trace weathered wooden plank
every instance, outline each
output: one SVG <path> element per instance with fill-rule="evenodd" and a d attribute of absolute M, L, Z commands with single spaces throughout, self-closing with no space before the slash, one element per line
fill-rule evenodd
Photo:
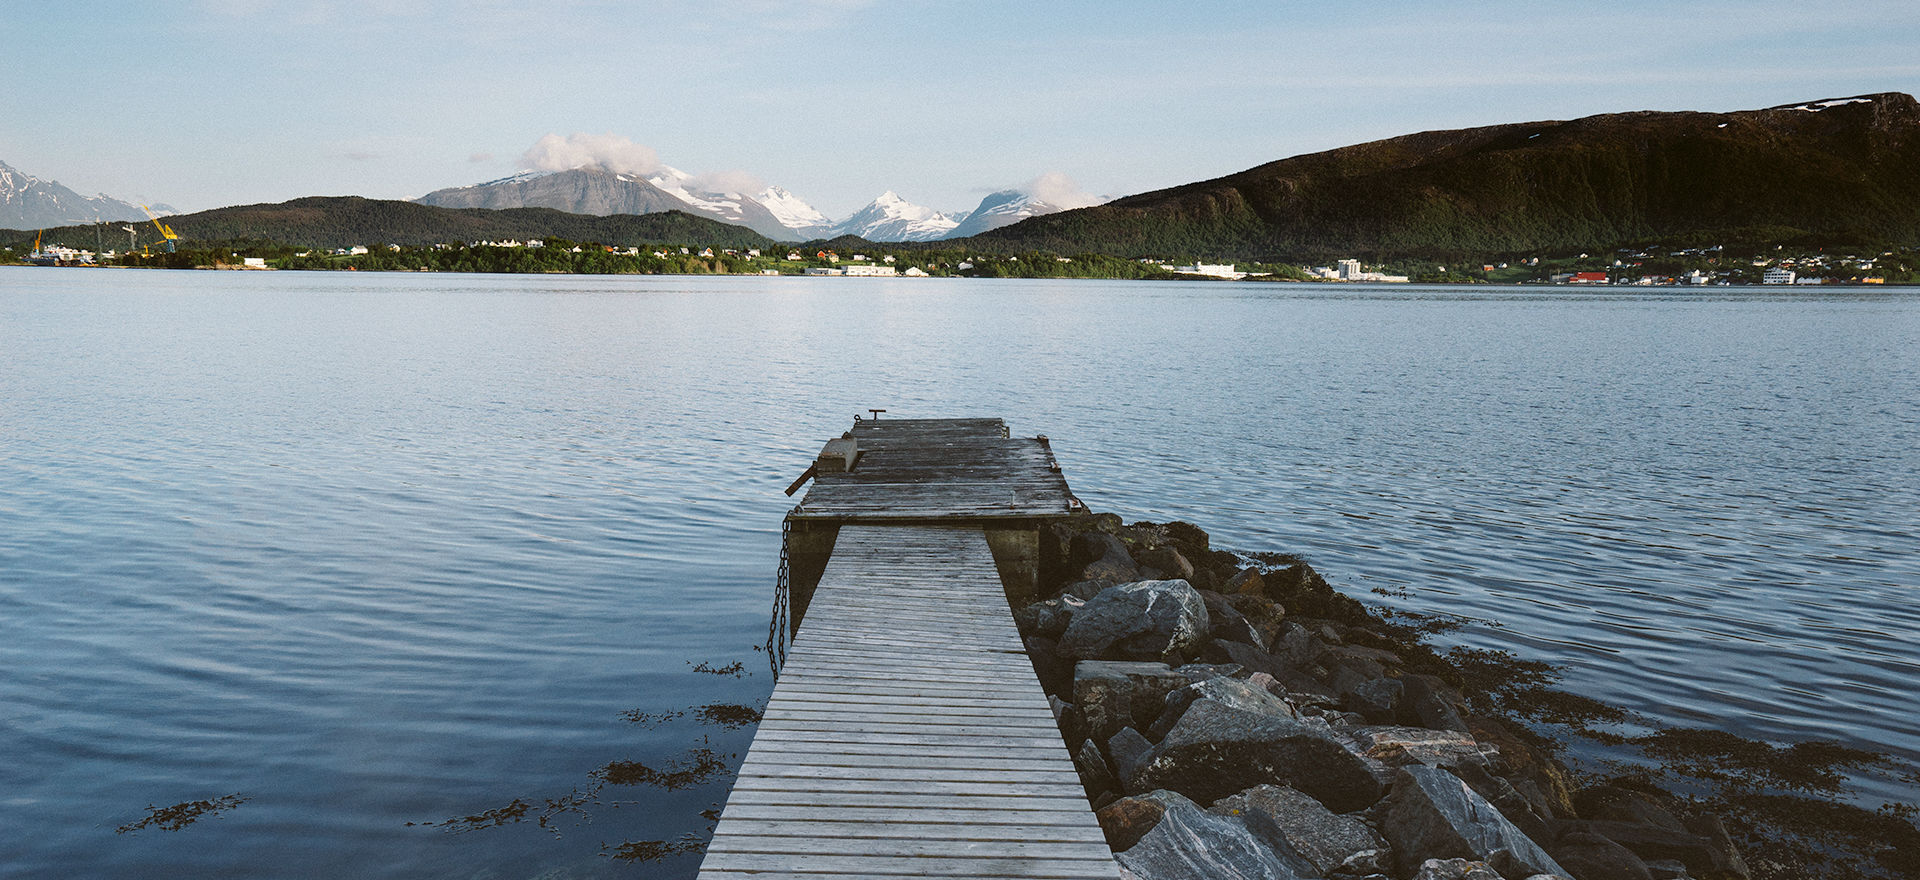
<path fill-rule="evenodd" d="M 1118 875 L 1011 618 L 984 536 L 976 529 L 844 526 L 724 810 L 701 870 L 701 879 L 902 877 L 1113 878 Z M 862 466 L 879 450 L 861 435 Z"/>
<path fill-rule="evenodd" d="M 918 729 L 906 731 L 855 731 L 829 725 L 761 725 L 756 731 L 754 744 L 767 741 L 808 742 L 830 745 L 837 743 L 876 745 L 991 747 L 997 743 L 1009 746 L 1043 748 L 1064 747 L 1058 734 L 1033 736 L 998 733 L 991 734 L 992 742 L 983 742 L 978 735 L 941 733 Z"/>
<path fill-rule="evenodd" d="M 1008 858 L 1086 861 L 1086 856 L 1074 857 L 1076 847 L 1064 846 L 1059 841 L 1035 842 L 999 839 L 879 837 L 855 838 L 840 837 L 823 839 L 805 836 L 716 833 L 708 849 L 708 854 L 738 853 L 816 855 L 843 855 L 856 848 L 864 858 L 918 857 L 923 858 Z"/>
<path fill-rule="evenodd" d="M 815 854 L 802 859 L 792 853 L 761 853 L 709 852 L 705 864 L 712 864 L 716 869 L 739 871 L 784 871 L 799 874 L 829 874 L 840 877 L 856 874 L 963 877 L 1056 878 L 1067 880 L 1078 878 L 1116 878 L 1117 869 L 1110 856 L 1105 860 L 1035 857 L 946 857 L 835 855 Z"/>
<path fill-rule="evenodd" d="M 1019 795 L 961 795 L 950 793 L 908 792 L 848 792 L 834 793 L 781 789 L 736 789 L 727 800 L 729 810 L 735 803 L 768 806 L 807 806 L 818 815 L 839 814 L 841 810 L 853 808 L 885 808 L 897 818 L 904 816 L 906 810 L 919 811 L 935 809 L 966 810 L 985 813 L 1020 812 L 1073 812 L 1083 816 L 1083 821 L 1092 821 L 1085 795 L 1070 797 L 1050 797 Z"/>
<path fill-rule="evenodd" d="M 1072 770 L 1072 766 L 1056 760 L 1054 755 L 1034 750 L 1018 756 L 1009 750 L 977 749 L 962 755 L 941 754 L 904 750 L 874 754 L 845 751 L 829 755 L 820 750 L 784 751 L 755 749 L 755 760 L 747 762 L 743 767 L 766 768 L 777 767 L 828 766 L 845 768 L 868 767 L 883 769 L 910 767 L 931 770 L 954 771 L 977 770 L 984 771 L 1005 770 L 1059 772 Z"/>
<path fill-rule="evenodd" d="M 823 822 L 821 815 L 832 815 L 832 823 L 879 827 L 901 823 L 902 816 L 911 817 L 914 823 L 930 824 L 945 823 L 966 825 L 984 834 L 997 827 L 1011 827 L 1016 834 L 1032 834 L 1041 839 L 1064 835 L 1085 836 L 1099 832 L 1086 826 L 1083 809 L 1010 809 L 999 806 L 971 809 L 960 807 L 916 806 L 904 810 L 899 806 L 841 807 L 824 814 L 817 806 L 750 803 L 728 804 L 728 818 L 749 821 L 796 821 Z"/>
<path fill-rule="evenodd" d="M 809 817 L 789 817 L 777 819 L 752 819 L 738 824 L 739 834 L 750 836 L 787 836 L 837 840 L 895 838 L 941 840 L 1005 840 L 1038 843 L 1105 842 L 1098 828 L 1087 828 L 1083 823 L 1028 826 L 1024 825 L 975 823 L 962 818 L 937 821 L 919 821 L 825 820 Z M 917 811 L 912 817 L 920 819 Z"/>
<path fill-rule="evenodd" d="M 785 780 L 807 789 L 815 785 L 835 786 L 827 790 L 895 790 L 900 788 L 889 783 L 976 785 L 984 787 L 993 785 L 993 790 L 1031 790 L 1032 786 L 1049 784 L 1070 785 L 1078 783 L 1078 778 L 1071 769 L 1018 767 L 1014 768 L 944 767 L 932 760 L 913 766 L 834 766 L 785 764 L 769 759 L 743 763 L 741 771 L 768 780 Z M 844 783 L 848 788 L 837 788 Z"/>

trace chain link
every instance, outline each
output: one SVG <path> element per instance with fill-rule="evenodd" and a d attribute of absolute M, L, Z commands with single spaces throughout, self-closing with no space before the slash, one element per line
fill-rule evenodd
<path fill-rule="evenodd" d="M 765 647 L 772 674 L 777 678 L 785 661 L 789 644 L 790 624 L 790 567 L 789 550 L 791 527 L 791 518 L 782 518 L 782 539 L 773 605 Z"/>

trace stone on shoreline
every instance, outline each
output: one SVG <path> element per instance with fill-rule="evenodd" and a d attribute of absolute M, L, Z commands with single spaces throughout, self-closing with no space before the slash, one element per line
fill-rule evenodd
<path fill-rule="evenodd" d="M 1140 763 L 1151 751 L 1154 744 L 1131 726 L 1122 728 L 1106 741 L 1106 752 L 1110 765 L 1117 779 L 1124 780 L 1131 777 Z"/>
<path fill-rule="evenodd" d="M 1209 634 L 1212 639 L 1238 642 L 1265 650 L 1265 644 L 1260 633 L 1237 609 L 1224 594 L 1206 590 L 1198 590 L 1208 612 L 1210 624 Z"/>
<path fill-rule="evenodd" d="M 1096 816 L 1111 851 L 1117 853 L 1129 849 L 1159 822 L 1168 807 L 1178 804 L 1194 806 L 1191 801 L 1176 792 L 1164 790 L 1157 790 L 1120 798 L 1095 811 Z"/>
<path fill-rule="evenodd" d="M 1115 652 L 1130 659 L 1153 659 L 1165 661 L 1192 656 L 1209 640 L 1210 623 L 1203 599 L 1185 580 L 1154 580 L 1125 583 L 1106 588 L 1075 613 L 1058 646 L 1063 655 L 1079 659 L 1096 659 Z"/>
<path fill-rule="evenodd" d="M 1687 825 L 1682 831 L 1657 826 L 1605 820 L 1570 821 L 1563 824 L 1565 834 L 1585 832 L 1599 835 L 1621 845 L 1643 860 L 1676 860 L 1681 862 L 1695 875 L 1716 880 L 1748 877 L 1750 871 L 1717 818 L 1707 817 Z"/>
<path fill-rule="evenodd" d="M 1072 695 L 1085 735 L 1104 743 L 1123 727 L 1146 728 L 1160 715 L 1167 692 L 1188 685 L 1188 679 L 1161 662 L 1082 660 L 1074 665 Z"/>
<path fill-rule="evenodd" d="M 1576 831 L 1562 835 L 1551 850 L 1553 857 L 1579 880 L 1654 880 L 1648 867 L 1629 849 L 1605 837 L 1588 832 Z"/>
<path fill-rule="evenodd" d="M 1201 699 L 1209 699 L 1233 708 L 1268 716 L 1297 720 L 1298 716 L 1293 707 L 1285 701 L 1263 688 L 1246 681 L 1217 676 L 1167 692 L 1164 701 L 1164 706 L 1159 718 L 1148 730 L 1149 739 L 1161 739 L 1178 722 L 1193 703 Z"/>
<path fill-rule="evenodd" d="M 1207 813 L 1191 802 L 1168 804 L 1158 822 L 1131 847 L 1115 856 L 1123 875 L 1143 880 L 1191 880 L 1196 877 L 1211 880 L 1310 880 L 1316 874 L 1304 860 L 1274 851 L 1255 837 L 1249 829 L 1233 818 Z"/>
<path fill-rule="evenodd" d="M 1210 699 L 1197 699 L 1125 782 L 1129 792 L 1164 788 L 1177 791 L 1203 803 L 1210 803 L 1262 783 L 1284 784 L 1310 795 L 1335 811 L 1344 812 L 1366 807 L 1380 798 L 1380 784 L 1357 757 L 1310 725 L 1294 719 L 1244 711 Z"/>
<path fill-rule="evenodd" d="M 1238 817 L 1254 835 L 1278 851 L 1291 851 L 1309 863 L 1319 875 L 1326 876 L 1364 852 L 1384 853 L 1388 846 L 1382 838 L 1358 819 L 1337 815 L 1313 798 L 1287 786 L 1260 785 L 1214 803 L 1209 812 Z"/>
<path fill-rule="evenodd" d="M 1402 872 L 1413 873 L 1420 859 L 1464 858 L 1486 861 L 1502 874 L 1525 876 L 1538 873 L 1567 874 L 1550 855 L 1458 777 L 1442 769 L 1416 765 L 1402 767 L 1386 800 L 1380 828 L 1394 848 Z"/>
<path fill-rule="evenodd" d="M 1413 880 L 1507 880 L 1498 873 L 1482 862 L 1459 858 L 1451 859 L 1427 859 L 1420 866 L 1418 872 L 1413 875 Z"/>

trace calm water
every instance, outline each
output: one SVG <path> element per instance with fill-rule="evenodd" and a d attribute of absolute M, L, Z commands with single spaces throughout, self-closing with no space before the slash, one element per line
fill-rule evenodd
<path fill-rule="evenodd" d="M 593 772 L 619 760 L 683 769 L 699 748 L 738 754 L 752 735 L 683 717 L 622 717 L 760 700 L 773 684 L 756 646 L 763 640 L 787 485 L 825 439 L 870 406 L 905 416 L 1005 416 L 1018 434 L 1048 433 L 1078 494 L 1098 510 L 1199 522 L 1228 547 L 1302 551 L 1341 586 L 1370 600 L 1500 622 L 1458 638 L 1567 664 L 1575 688 L 1671 723 L 1719 723 L 1754 736 L 1832 738 L 1920 757 L 1913 721 L 1920 656 L 1920 293 L 1889 291 L 1634 292 L 836 279 L 641 279 L 45 270 L 0 268 L 0 829 L 0 875 L 17 876 L 691 877 L 697 855 L 637 866 L 604 857 L 602 846 L 703 833 L 729 782 L 722 773 L 680 786 L 600 785 Z M 114 833 L 158 806 L 232 795 L 246 802 L 182 830 Z M 525 822 L 462 832 L 421 825 L 508 807 L 526 802 Z M 1876 782 L 1869 799 L 1916 794 Z M 537 825 L 550 799 L 575 805 Z M 740 677 L 701 672 L 738 661 Z"/>

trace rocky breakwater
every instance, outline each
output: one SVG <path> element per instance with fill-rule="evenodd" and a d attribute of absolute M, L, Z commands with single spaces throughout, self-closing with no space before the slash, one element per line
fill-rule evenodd
<path fill-rule="evenodd" d="M 1209 547 L 1207 534 L 1186 523 L 1124 525 L 1112 515 L 1089 515 L 1053 526 L 1062 557 L 1052 569 L 1070 573 L 1046 600 L 1016 610 L 1016 619 L 1109 843 L 1126 875 L 1143 880 L 1186 878 L 1293 878 L 1533 880 L 1746 879 L 1747 869 L 1727 834 L 1711 816 L 1686 815 L 1662 792 L 1601 785 L 1578 788 L 1570 771 L 1518 725 L 1472 713 L 1450 664 L 1419 641 L 1336 592 L 1306 563 L 1285 557 L 1255 566 Z"/>

